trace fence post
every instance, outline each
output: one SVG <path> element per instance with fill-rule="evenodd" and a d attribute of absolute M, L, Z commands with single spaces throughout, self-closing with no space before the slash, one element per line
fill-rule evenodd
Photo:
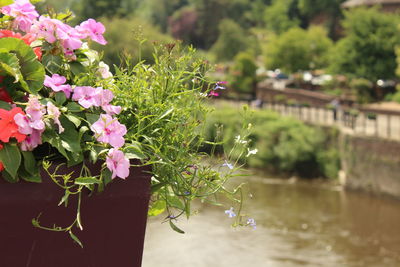
<path fill-rule="evenodd" d="M 391 134 L 391 116 L 389 115 L 387 115 L 387 136 L 390 140 Z"/>

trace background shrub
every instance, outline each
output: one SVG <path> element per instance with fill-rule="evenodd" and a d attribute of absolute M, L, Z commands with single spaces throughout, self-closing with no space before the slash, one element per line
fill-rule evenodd
<path fill-rule="evenodd" d="M 302 122 L 290 117 L 282 117 L 276 113 L 266 110 L 254 110 L 249 118 L 246 118 L 253 126 L 250 136 L 251 141 L 251 147 L 258 149 L 258 154 L 249 158 L 248 165 L 252 167 L 265 169 L 276 173 L 293 174 L 303 177 L 323 177 L 336 178 L 340 165 L 338 152 L 334 146 L 336 131 L 328 131 L 315 127 L 308 126 Z M 228 151 L 234 144 L 236 138 L 235 133 L 239 132 L 245 115 L 239 112 L 234 108 L 226 106 L 222 106 L 217 108 L 207 120 L 206 124 L 205 133 L 206 139 L 210 141 L 215 141 L 218 136 L 222 136 L 226 145 L 223 150 Z"/>

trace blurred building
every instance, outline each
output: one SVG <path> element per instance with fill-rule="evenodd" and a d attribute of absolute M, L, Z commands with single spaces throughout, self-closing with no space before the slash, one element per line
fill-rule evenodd
<path fill-rule="evenodd" d="M 389 12 L 396 12 L 400 11 L 400 0 L 349 0 L 345 2 L 342 5 L 343 8 L 351 8 L 360 7 L 364 6 L 369 7 L 377 5 L 381 6 L 382 11 Z"/>

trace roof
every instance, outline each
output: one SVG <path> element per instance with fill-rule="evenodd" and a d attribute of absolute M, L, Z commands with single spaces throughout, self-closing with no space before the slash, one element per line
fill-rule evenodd
<path fill-rule="evenodd" d="M 342 4 L 342 7 L 347 8 L 355 7 L 360 6 L 366 6 L 379 5 L 396 4 L 400 4 L 400 0 L 348 0 Z"/>

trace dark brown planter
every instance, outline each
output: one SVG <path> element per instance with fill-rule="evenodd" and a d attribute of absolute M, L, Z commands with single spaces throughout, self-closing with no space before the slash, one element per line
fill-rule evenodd
<path fill-rule="evenodd" d="M 74 243 L 67 233 L 46 231 L 33 227 L 31 221 L 41 213 L 40 223 L 49 227 L 55 224 L 62 226 L 69 226 L 74 219 L 76 208 L 76 202 L 71 202 L 68 208 L 56 206 L 63 195 L 62 189 L 56 186 L 48 177 L 44 176 L 41 184 L 22 182 L 11 184 L 4 182 L 0 174 L 0 267 L 7 267 L 139 267 L 141 264 L 150 190 L 150 175 L 142 168 L 131 168 L 131 174 L 126 180 L 116 179 L 108 185 L 103 193 L 91 196 L 84 194 L 81 207 L 83 231 L 75 229 L 74 233 L 79 237 L 85 247 L 83 248 Z M 99 166 L 90 166 L 98 172 L 100 168 Z"/>

